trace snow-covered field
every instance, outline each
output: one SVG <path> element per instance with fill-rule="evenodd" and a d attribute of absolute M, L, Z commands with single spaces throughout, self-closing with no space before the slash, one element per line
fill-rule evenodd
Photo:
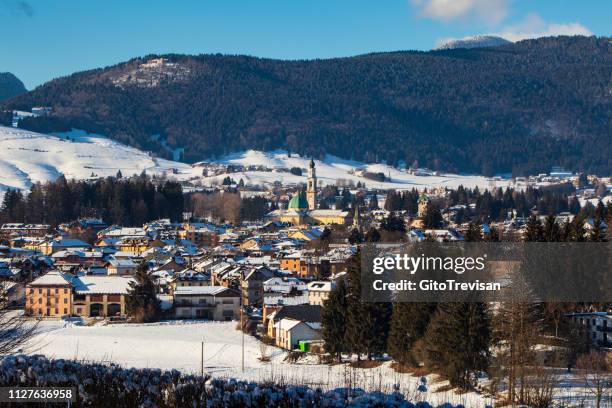
<path fill-rule="evenodd" d="M 50 135 L 42 134 L 14 128 L 0 126 L 0 196 L 7 188 L 15 188 L 27 191 L 34 183 L 54 180 L 62 174 L 68 179 L 86 179 L 92 176 L 99 177 L 114 176 L 119 169 L 124 176 L 139 174 L 144 170 L 150 175 L 167 173 L 168 177 L 183 181 L 189 181 L 202 186 L 219 185 L 226 175 L 202 177 L 202 167 L 156 158 L 147 153 L 99 135 L 94 135 L 78 130 Z M 439 176 L 429 175 L 413 175 L 384 164 L 366 164 L 329 155 L 323 161 L 316 160 L 317 172 L 320 185 L 335 184 L 340 180 L 365 183 L 368 187 L 402 189 L 441 187 L 455 188 L 461 185 L 480 188 L 503 187 L 508 185 L 509 180 L 493 180 L 480 176 L 444 174 Z M 246 184 L 269 186 L 280 180 L 284 185 L 306 183 L 306 173 L 310 159 L 293 154 L 289 157 L 285 151 L 260 152 L 251 150 L 222 157 L 209 162 L 226 165 L 263 166 L 273 171 L 253 171 L 234 173 L 230 175 L 237 182 L 242 178 Z M 377 182 L 354 174 L 357 169 L 375 173 L 380 172 L 391 179 L 385 182 Z M 303 168 L 303 176 L 295 176 L 286 170 L 292 167 Z"/>
<path fill-rule="evenodd" d="M 31 353 L 43 354 L 51 358 L 77 359 L 93 362 L 113 362 L 127 367 L 146 368 L 177 369 L 186 373 L 199 373 L 201 362 L 201 342 L 204 341 L 204 370 L 215 377 L 226 378 L 230 377 L 261 382 L 270 381 L 275 383 L 308 385 L 326 390 L 347 386 L 392 392 L 395 384 L 399 384 L 401 392 L 413 400 L 426 400 L 435 405 L 450 402 L 471 407 L 482 407 L 492 403 L 490 399 L 475 393 L 457 394 L 452 391 L 434 392 L 447 382 L 435 382 L 431 376 L 428 382 L 428 392 L 418 392 L 419 377 L 397 373 L 386 363 L 377 368 L 365 369 L 353 368 L 346 364 L 332 365 L 319 364 L 313 356 L 293 365 L 283 361 L 287 354 L 284 350 L 269 346 L 267 352 L 271 357 L 271 363 L 263 363 L 258 360 L 261 354 L 260 342 L 247 334 L 244 338 L 245 348 L 245 371 L 241 371 L 241 353 L 242 335 L 236 328 L 236 322 L 224 322 L 172 321 L 153 324 L 140 324 L 97 326 L 82 326 L 63 321 L 43 321 L 40 326 L 40 333 L 32 342 Z"/>
<path fill-rule="evenodd" d="M 415 188 L 419 189 L 441 187 L 456 188 L 460 185 L 472 188 L 476 186 L 480 188 L 504 187 L 509 184 L 509 180 L 495 179 L 474 175 L 443 174 L 439 175 L 415 175 L 385 164 L 367 164 L 357 161 L 344 159 L 328 154 L 323 160 L 315 160 L 317 176 L 321 185 L 336 184 L 337 180 L 343 180 L 355 183 L 360 182 L 364 183 L 369 187 L 387 189 L 396 189 L 403 190 Z M 250 150 L 245 152 L 234 153 L 214 160 L 215 163 L 227 165 L 262 166 L 272 169 L 288 169 L 295 167 L 303 169 L 303 177 L 296 176 L 287 172 L 274 171 L 270 172 L 252 171 L 244 173 L 235 173 L 230 176 L 236 181 L 243 177 L 245 183 L 256 184 L 271 184 L 278 180 L 285 184 L 292 184 L 305 183 L 310 158 L 300 156 L 292 153 L 290 158 L 286 151 L 280 150 L 265 152 Z M 357 170 L 363 170 L 373 173 L 382 173 L 391 180 L 380 183 L 352 173 Z"/>
<path fill-rule="evenodd" d="M 0 126 L 0 192 L 9 188 L 27 190 L 35 183 L 56 180 L 62 173 L 68 179 L 85 179 L 91 177 L 92 173 L 97 176 L 114 176 L 119 169 L 126 176 L 141 173 L 144 169 L 149 174 L 160 174 L 173 168 L 188 172 L 192 167 L 185 164 L 155 158 L 139 150 L 97 135 L 89 135 L 82 131 L 75 130 L 71 132 L 54 135 L 47 135 L 14 128 Z"/>

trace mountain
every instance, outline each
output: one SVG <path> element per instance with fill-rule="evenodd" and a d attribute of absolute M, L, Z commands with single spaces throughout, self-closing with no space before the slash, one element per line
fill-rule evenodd
<path fill-rule="evenodd" d="M 19 95 L 26 93 L 27 91 L 24 85 L 16 76 L 8 72 L 0 73 L 0 101 Z"/>
<path fill-rule="evenodd" d="M 239 56 L 211 55 L 169 55 L 138 58 L 110 67 L 81 72 L 49 82 L 28 93 L 4 102 L 4 108 L 27 110 L 36 105 L 52 106 L 53 116 L 23 119 L 21 127 L 42 132 L 84 129 L 169 158 L 181 151 L 183 161 L 193 162 L 238 151 L 253 149 L 267 151 L 280 148 L 321 158 L 327 154 L 366 162 L 413 163 L 433 169 L 488 174 L 512 171 L 516 174 L 547 172 L 551 166 L 563 166 L 570 170 L 611 174 L 612 102 L 609 80 L 612 76 L 612 41 L 603 37 L 550 37 L 485 48 L 377 53 L 345 58 L 288 61 Z"/>
<path fill-rule="evenodd" d="M 509 44 L 512 42 L 500 37 L 496 36 L 484 35 L 478 35 L 476 36 L 468 37 L 461 39 L 453 39 L 445 41 L 436 48 L 439 50 L 450 49 L 465 48 L 469 49 L 471 48 L 490 47 L 504 45 Z"/>

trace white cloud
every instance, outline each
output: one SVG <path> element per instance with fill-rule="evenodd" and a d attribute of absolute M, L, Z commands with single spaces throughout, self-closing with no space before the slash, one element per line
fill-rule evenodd
<path fill-rule="evenodd" d="M 533 13 L 526 16 L 523 20 L 516 24 L 508 26 L 496 33 L 490 34 L 502 37 L 511 41 L 518 41 L 526 39 L 537 38 L 541 37 L 566 35 L 570 36 L 575 35 L 584 35 L 588 36 L 593 35 L 590 30 L 578 22 L 562 23 L 553 23 L 547 22 L 537 14 Z"/>
<path fill-rule="evenodd" d="M 437 20 L 448 21 L 458 18 L 478 18 L 492 25 L 497 24 L 504 20 L 508 13 L 508 4 L 509 0 L 411 0 L 411 4 L 416 8 L 421 16 Z"/>

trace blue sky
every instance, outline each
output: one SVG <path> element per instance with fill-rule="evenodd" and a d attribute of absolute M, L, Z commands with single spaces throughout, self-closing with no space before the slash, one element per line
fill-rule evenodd
<path fill-rule="evenodd" d="M 138 56 L 154 53 L 214 53 L 243 54 L 286 59 L 346 56 L 369 52 L 412 49 L 431 50 L 441 39 L 462 37 L 478 34 L 499 34 L 513 40 L 553 34 L 594 34 L 600 36 L 611 36 L 612 6 L 611 0 L 358 0 L 164 0 L 0 0 L 0 72 L 9 71 L 21 78 L 29 89 L 55 77 L 86 69 L 106 66 Z"/>

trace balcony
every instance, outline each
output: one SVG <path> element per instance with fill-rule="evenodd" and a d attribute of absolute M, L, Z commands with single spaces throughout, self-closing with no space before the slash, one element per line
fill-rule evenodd
<path fill-rule="evenodd" d="M 187 307 L 208 308 L 215 308 L 215 304 L 207 303 L 201 303 L 192 301 L 184 300 L 174 301 L 174 306 L 177 307 Z"/>
<path fill-rule="evenodd" d="M 602 332 L 612 333 L 612 326 L 607 326 L 597 325 L 596 328 L 597 331 Z"/>

